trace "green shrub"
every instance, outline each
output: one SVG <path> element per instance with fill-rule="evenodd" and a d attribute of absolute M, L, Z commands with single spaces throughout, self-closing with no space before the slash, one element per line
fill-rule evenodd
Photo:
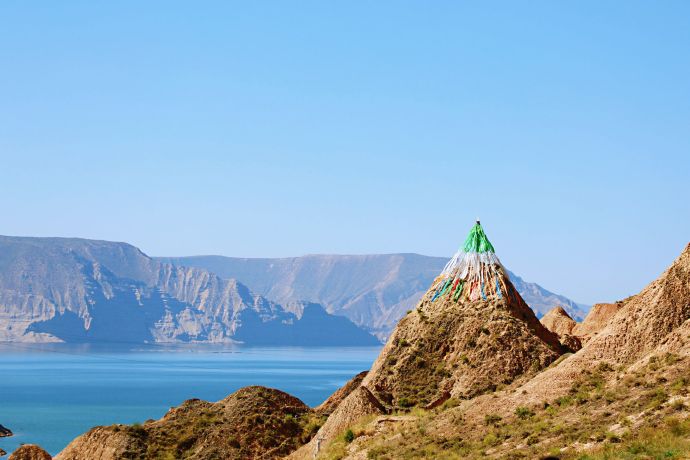
<path fill-rule="evenodd" d="M 355 439 L 355 435 L 353 431 L 350 429 L 349 429 L 345 432 L 344 437 L 344 439 L 346 443 L 350 443 Z"/>
<path fill-rule="evenodd" d="M 521 406 L 515 409 L 515 415 L 519 418 L 523 420 L 533 417 L 535 413 L 528 408 L 523 406 Z"/>
<path fill-rule="evenodd" d="M 455 398 L 450 398 L 444 402 L 441 406 L 441 410 L 447 410 L 456 407 L 460 404 L 459 400 Z"/>
<path fill-rule="evenodd" d="M 485 424 L 488 426 L 493 425 L 497 425 L 502 419 L 503 418 L 495 414 L 488 414 L 486 415 L 485 416 Z"/>
<path fill-rule="evenodd" d="M 407 408 L 411 407 L 415 405 L 414 401 L 405 397 L 403 397 L 398 400 L 398 406 L 403 408 Z"/>

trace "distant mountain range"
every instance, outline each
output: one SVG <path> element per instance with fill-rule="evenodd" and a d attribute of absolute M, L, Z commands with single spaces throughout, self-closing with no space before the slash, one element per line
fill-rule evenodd
<path fill-rule="evenodd" d="M 299 300 L 320 303 L 330 313 L 343 316 L 383 339 L 389 334 L 407 310 L 413 309 L 447 262 L 447 258 L 433 257 L 404 253 L 377 255 L 312 255 L 290 258 L 239 258 L 219 256 L 203 256 L 163 258 L 157 260 L 175 265 L 201 268 L 214 273 L 223 278 L 235 278 L 241 280 L 255 292 L 283 305 L 290 305 Z M 508 270 L 509 276 L 519 293 L 540 318 L 554 306 L 561 305 L 574 319 L 583 320 L 589 307 L 547 290 L 537 284 L 528 282 Z"/>
<path fill-rule="evenodd" d="M 298 346 L 325 345 L 373 345 L 379 343 L 377 339 L 344 317 L 330 315 L 317 303 L 294 301 L 287 308 L 254 293 L 244 285 L 234 279 L 224 279 L 205 269 L 179 266 L 152 259 L 130 244 L 78 239 L 11 237 L 0 236 L 0 341 L 43 342 L 55 341 L 144 343 L 187 342 L 242 343 L 253 345 L 294 345 Z"/>

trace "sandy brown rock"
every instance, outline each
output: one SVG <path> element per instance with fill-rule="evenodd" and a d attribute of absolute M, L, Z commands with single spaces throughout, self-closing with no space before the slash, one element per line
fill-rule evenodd
<path fill-rule="evenodd" d="M 0 448 L 0 457 L 6 455 L 7 453 L 7 452 Z"/>
<path fill-rule="evenodd" d="M 363 379 L 367 375 L 368 371 L 363 371 L 350 380 L 342 387 L 335 392 L 321 404 L 313 409 L 316 413 L 324 415 L 330 415 L 343 400 L 353 391 L 361 385 Z"/>
<path fill-rule="evenodd" d="M 283 457 L 308 440 L 312 433 L 304 431 L 313 413 L 302 401 L 281 391 L 262 387 L 248 387 L 239 390 L 221 401 L 214 403 L 197 400 L 190 400 L 171 410 L 161 419 L 137 426 L 120 425 L 94 428 L 71 443 L 57 456 L 56 460 L 115 460 L 125 458 L 148 459 L 171 458 L 182 458 L 196 460 L 224 459 L 277 458 Z"/>
<path fill-rule="evenodd" d="M 593 305 L 590 311 L 582 323 L 576 325 L 572 332 L 576 336 L 580 337 L 583 342 L 587 341 L 598 333 L 608 325 L 608 324 L 623 306 L 623 302 L 609 303 L 601 303 Z"/>
<path fill-rule="evenodd" d="M 559 337 L 560 343 L 571 352 L 576 352 L 582 348 L 582 342 L 581 338 L 570 334 L 566 334 Z"/>
<path fill-rule="evenodd" d="M 573 330 L 577 324 L 562 307 L 558 306 L 552 309 L 543 316 L 540 321 L 547 329 L 559 336 L 568 335 L 572 335 Z"/>
<path fill-rule="evenodd" d="M 306 459 L 315 454 L 320 442 L 329 443 L 364 417 L 417 406 L 435 408 L 451 397 L 468 398 L 494 389 L 499 385 L 511 382 L 517 377 L 537 372 L 547 366 L 561 355 L 563 348 L 556 335 L 545 328 L 520 296 L 499 264 L 492 267 L 500 277 L 503 288 L 495 299 L 454 301 L 449 294 L 435 299 L 435 289 L 430 289 L 422 299 L 416 310 L 408 313 L 399 323 L 368 374 L 364 378 L 361 385 L 342 401 L 310 442 L 292 454 L 290 459 Z"/>
<path fill-rule="evenodd" d="M 8 460 L 50 460 L 53 458 L 47 452 L 40 447 L 36 445 L 29 444 L 25 444 L 16 450 L 9 456 Z"/>
<path fill-rule="evenodd" d="M 363 382 L 382 403 L 396 407 L 426 406 L 448 395 L 460 398 L 471 397 L 514 380 L 518 376 L 544 368 L 559 356 L 562 348 L 557 337 L 543 326 L 514 290 L 513 294 L 500 301 L 481 301 L 457 303 L 445 298 L 431 302 L 431 292 L 426 295 L 417 309 L 402 319 Z"/>
<path fill-rule="evenodd" d="M 58 459 L 83 460 L 137 458 L 147 449 L 143 438 L 140 434 L 125 425 L 108 427 L 101 426 L 93 428 L 86 433 L 73 440 L 66 448 L 54 458 Z"/>
<path fill-rule="evenodd" d="M 608 324 L 588 341 L 581 350 L 565 359 L 559 364 L 537 375 L 514 392 L 500 397 L 480 398 L 473 401 L 469 411 L 478 413 L 509 413 L 520 405 L 538 404 L 562 396 L 583 373 L 595 368 L 602 362 L 615 366 L 633 366 L 652 355 L 668 351 L 690 354 L 690 340 L 687 335 L 690 330 L 690 243 L 682 253 L 664 273 L 639 293 L 619 303 L 618 312 L 609 320 Z"/>
<path fill-rule="evenodd" d="M 576 328 L 577 324 L 562 307 L 558 306 L 549 311 L 540 321 L 547 329 L 557 335 L 561 344 L 573 353 L 582 347 L 582 342 L 580 338 L 574 335 L 573 330 Z"/>

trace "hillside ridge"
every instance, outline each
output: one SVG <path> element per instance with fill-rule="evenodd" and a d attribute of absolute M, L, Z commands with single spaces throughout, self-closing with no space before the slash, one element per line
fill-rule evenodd
<path fill-rule="evenodd" d="M 444 258 L 427 256 L 414 253 L 393 253 L 389 254 L 362 254 L 358 255 L 316 254 L 293 257 L 271 258 L 249 258 L 218 256 L 160 257 L 156 259 L 177 264 L 204 268 L 224 278 L 239 278 L 256 292 L 281 304 L 289 304 L 294 298 L 320 303 L 331 313 L 344 316 L 383 339 L 387 338 L 397 323 L 407 311 L 414 308 L 448 260 Z M 584 319 L 588 308 L 565 297 L 547 290 L 535 283 L 527 282 L 512 272 L 507 271 L 513 283 L 530 307 L 540 316 L 556 305 L 563 305 L 575 319 Z"/>

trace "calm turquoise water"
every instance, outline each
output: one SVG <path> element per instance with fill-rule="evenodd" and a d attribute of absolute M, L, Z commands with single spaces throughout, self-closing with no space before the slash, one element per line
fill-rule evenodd
<path fill-rule="evenodd" d="M 0 447 L 10 453 L 21 443 L 37 443 L 55 455 L 72 439 L 95 425 L 142 422 L 150 418 L 159 418 L 171 407 L 193 397 L 214 401 L 221 399 L 241 387 L 256 384 L 280 389 L 298 397 L 309 405 L 317 405 L 355 374 L 370 367 L 380 348 L 227 348 L 208 346 L 173 346 L 101 347 L 58 344 L 48 345 L 0 344 L 0 422 L 15 433 L 14 437 L 0 438 Z"/>

